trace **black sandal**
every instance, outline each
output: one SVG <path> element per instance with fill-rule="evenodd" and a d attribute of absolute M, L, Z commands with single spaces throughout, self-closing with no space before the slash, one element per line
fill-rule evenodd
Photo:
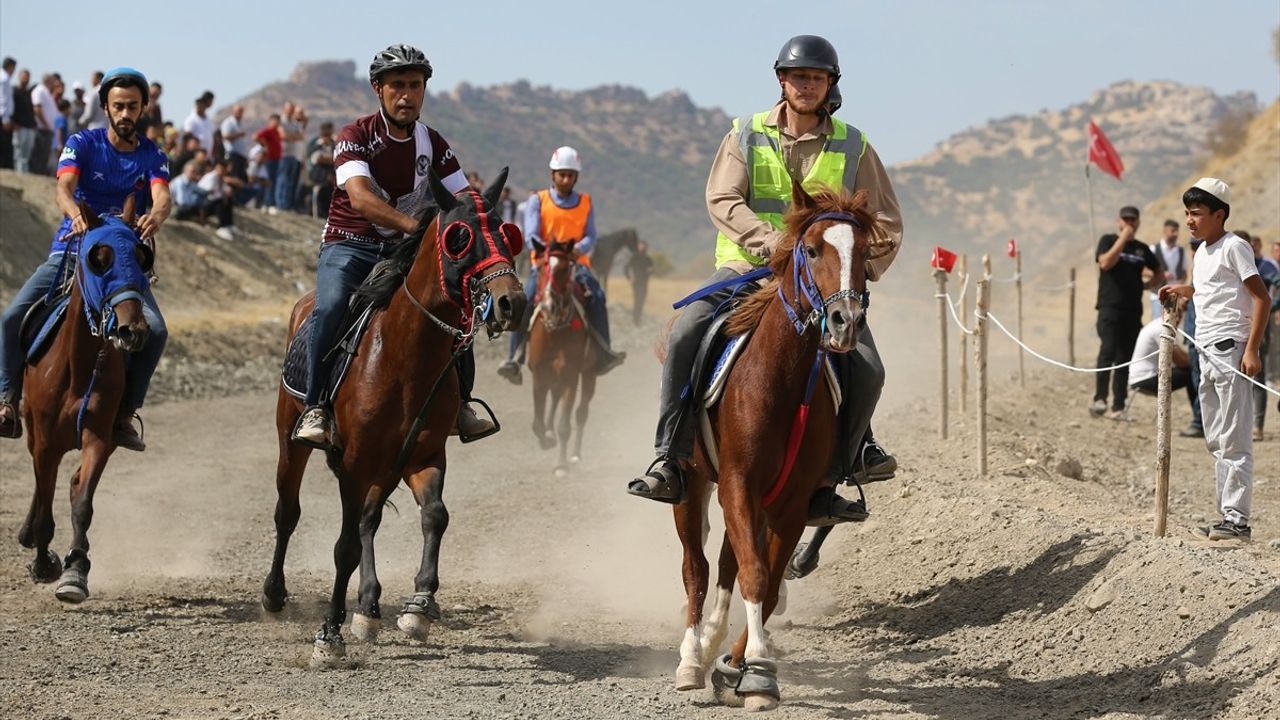
<path fill-rule="evenodd" d="M 667 457 L 659 457 L 653 461 L 644 475 L 631 481 L 626 489 L 629 494 L 669 504 L 678 504 L 684 501 L 684 485 L 677 462 Z"/>
<path fill-rule="evenodd" d="M 0 401 L 0 408 L 8 409 L 10 416 L 0 415 L 0 438 L 16 439 L 21 438 L 23 432 L 21 419 L 18 415 L 17 409 L 13 403 Z"/>

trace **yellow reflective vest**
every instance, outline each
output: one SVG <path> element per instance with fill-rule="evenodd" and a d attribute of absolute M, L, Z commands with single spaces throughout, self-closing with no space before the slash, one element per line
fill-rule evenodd
<path fill-rule="evenodd" d="M 779 229 L 783 228 L 783 215 L 790 206 L 792 195 L 792 179 L 783 160 L 779 129 L 764 125 L 768 111 L 754 114 L 749 118 L 736 118 L 733 123 L 734 131 L 739 133 L 740 148 L 748 169 L 748 206 L 762 219 Z M 806 191 L 814 193 L 824 188 L 852 190 L 858 166 L 867 146 L 865 136 L 855 128 L 832 116 L 833 132 L 828 137 L 809 173 L 801 182 Z M 755 266 L 763 265 L 768 259 L 750 254 L 721 231 L 717 236 L 715 257 L 717 269 L 733 261 L 745 261 Z"/>

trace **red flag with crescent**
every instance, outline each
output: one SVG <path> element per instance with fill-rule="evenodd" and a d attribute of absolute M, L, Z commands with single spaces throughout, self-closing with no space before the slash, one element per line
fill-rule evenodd
<path fill-rule="evenodd" d="M 935 269 L 941 269 L 948 273 L 951 273 L 957 259 L 957 255 L 939 246 L 935 246 L 931 260 L 931 267 Z"/>
<path fill-rule="evenodd" d="M 1103 171 L 1115 177 L 1120 180 L 1124 171 L 1124 165 L 1118 153 L 1095 122 L 1091 120 L 1088 127 L 1088 133 L 1090 142 L 1089 146 L 1088 161 L 1094 163 Z"/>

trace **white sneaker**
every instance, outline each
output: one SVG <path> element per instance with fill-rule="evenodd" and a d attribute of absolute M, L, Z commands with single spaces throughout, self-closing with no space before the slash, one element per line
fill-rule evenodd
<path fill-rule="evenodd" d="M 278 208 L 274 206 L 269 206 L 267 209 L 267 213 L 270 215 L 277 215 L 279 212 Z"/>
<path fill-rule="evenodd" d="M 1092 416 L 1096 417 L 1100 417 L 1108 411 L 1108 403 L 1104 400 L 1095 400 L 1090 407 L 1089 411 Z"/>
<path fill-rule="evenodd" d="M 227 227 L 221 227 L 215 230 L 215 235 L 220 238 L 227 241 L 233 240 L 234 236 L 231 228 Z"/>

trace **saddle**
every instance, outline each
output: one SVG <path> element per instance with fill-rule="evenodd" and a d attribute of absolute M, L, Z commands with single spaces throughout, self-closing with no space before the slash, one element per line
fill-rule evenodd
<path fill-rule="evenodd" d="M 19 331 L 20 345 L 24 350 L 26 362 L 31 365 L 37 362 L 49 345 L 51 338 L 55 337 L 67 313 L 74 275 L 66 272 L 66 277 L 58 286 L 52 297 L 45 295 L 39 298 L 24 315 Z"/>
<path fill-rule="evenodd" d="M 337 344 L 327 351 L 327 356 L 337 355 L 322 393 L 325 402 L 336 395 L 357 353 L 362 338 L 375 312 L 386 306 L 412 265 L 413 254 L 407 251 L 376 263 L 366 278 L 353 294 L 339 331 Z M 308 355 L 315 317 L 310 313 L 304 320 L 289 345 L 281 371 L 283 388 L 296 399 L 305 399 L 309 376 Z M 416 245 L 406 244 L 410 249 L 416 251 Z"/>

